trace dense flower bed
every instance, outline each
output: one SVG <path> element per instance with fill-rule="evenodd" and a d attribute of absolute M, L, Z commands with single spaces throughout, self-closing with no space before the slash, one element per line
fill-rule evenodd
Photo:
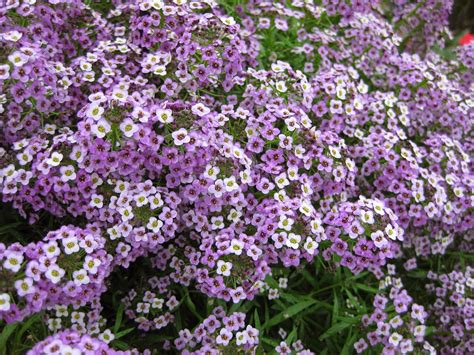
<path fill-rule="evenodd" d="M 0 242 L 0 321 L 13 324 L 42 311 L 52 335 L 34 346 L 30 353 L 112 352 L 113 347 L 131 354 L 158 347 L 125 349 L 112 320 L 104 318 L 104 294 L 113 294 L 121 286 L 107 281 L 115 274 L 138 264 L 139 278 L 114 304 L 130 321 L 131 331 L 161 340 L 159 349 L 194 354 L 275 351 L 282 354 L 319 352 L 281 329 L 279 339 L 258 299 L 277 302 L 281 294 L 291 297 L 298 292 L 285 276 L 275 281 L 281 270 L 307 274 L 313 265 L 323 264 L 351 279 L 378 285 L 359 317 L 346 315 L 347 324 L 359 329 L 348 345 L 360 353 L 372 348 L 384 353 L 473 353 L 474 303 L 472 296 L 473 203 L 472 124 L 474 118 L 473 67 L 474 44 L 463 46 L 449 62 L 432 49 L 451 39 L 446 27 L 451 1 L 438 0 L 356 1 L 227 1 L 145 0 L 100 2 L 72 0 L 7 1 L 0 9 L 0 186 L 2 198 L 33 224 L 46 212 L 68 223 L 27 244 Z M 209 312 L 203 317 L 190 301 L 190 291 L 196 298 L 206 296 Z M 180 307 L 187 307 L 197 314 L 195 322 L 183 324 Z M 440 264 L 454 251 L 466 256 L 466 260 Z M 357 295 L 340 296 L 360 306 Z M 404 280 L 416 273 L 416 284 Z M 318 278 L 308 280 L 317 291 Z M 264 328 L 258 314 L 267 318 Z"/>

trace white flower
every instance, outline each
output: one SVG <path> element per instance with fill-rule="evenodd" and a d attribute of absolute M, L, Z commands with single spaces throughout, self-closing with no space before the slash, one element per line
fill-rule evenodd
<path fill-rule="evenodd" d="M 232 253 L 236 255 L 241 255 L 244 245 L 241 241 L 234 239 L 231 242 L 231 244 L 228 249 L 230 253 Z"/>
<path fill-rule="evenodd" d="M 286 215 L 280 215 L 279 224 L 278 222 L 278 227 L 287 231 L 290 231 L 292 228 L 293 223 L 294 225 L 294 220 L 285 216 Z"/>
<path fill-rule="evenodd" d="M 24 65 L 28 60 L 28 56 L 18 51 L 15 51 L 15 52 L 11 54 L 8 56 L 8 60 L 15 66 L 20 67 Z"/>
<path fill-rule="evenodd" d="M 71 236 L 73 237 L 70 237 L 62 239 L 62 243 L 64 247 L 64 252 L 68 255 L 79 251 L 80 249 L 77 238 L 75 236 Z"/>
<path fill-rule="evenodd" d="M 85 270 L 92 274 L 96 274 L 98 270 L 98 268 L 101 264 L 101 263 L 100 259 L 92 257 L 88 255 L 85 258 L 85 260 L 83 266 Z"/>
<path fill-rule="evenodd" d="M 109 343 L 113 340 L 115 339 L 115 335 L 108 329 L 107 329 L 97 337 L 102 340 L 102 341 L 108 344 Z"/>
<path fill-rule="evenodd" d="M 89 108 L 86 113 L 87 116 L 95 120 L 95 121 L 99 121 L 102 117 L 104 112 L 104 108 L 97 102 L 92 102 L 94 103 L 89 104 Z"/>
<path fill-rule="evenodd" d="M 230 272 L 232 268 L 232 263 L 223 261 L 224 260 L 218 260 L 217 265 L 217 274 L 225 276 L 230 276 Z"/>
<path fill-rule="evenodd" d="M 287 178 L 286 173 L 282 172 L 284 173 L 282 173 L 275 177 L 275 182 L 277 186 L 281 189 L 282 189 L 290 184 Z"/>
<path fill-rule="evenodd" d="M 64 275 L 65 274 L 65 270 L 56 265 L 51 265 L 46 272 L 45 275 L 51 282 L 55 284 L 59 282 Z"/>
<path fill-rule="evenodd" d="M 15 273 L 18 272 L 24 259 L 23 255 L 19 253 L 13 252 L 8 255 L 6 260 L 4 261 L 3 265 L 5 269 L 8 269 Z"/>
<path fill-rule="evenodd" d="M 139 129 L 137 125 L 129 118 L 126 118 L 120 125 L 120 129 L 123 133 L 125 136 L 129 138 L 133 136 L 135 132 L 137 132 Z"/>
<path fill-rule="evenodd" d="M 239 174 L 242 183 L 247 184 L 253 181 L 251 175 L 250 170 L 243 170 L 245 171 L 241 171 Z"/>
<path fill-rule="evenodd" d="M 148 220 L 147 228 L 153 232 L 156 233 L 160 231 L 163 225 L 163 221 L 160 220 L 155 217 L 150 217 L 149 222 Z"/>
<path fill-rule="evenodd" d="M 84 285 L 89 283 L 90 281 L 90 279 L 86 270 L 82 269 L 78 270 L 73 272 L 73 280 L 75 284 L 79 286 L 84 284 Z"/>
<path fill-rule="evenodd" d="M 18 31 L 14 30 L 12 31 L 11 31 L 3 33 L 3 37 L 4 39 L 9 41 L 16 42 L 22 38 L 22 33 Z"/>
<path fill-rule="evenodd" d="M 225 24 L 228 26 L 231 26 L 235 24 L 236 22 L 234 18 L 230 16 L 228 17 L 220 17 L 220 20 Z"/>
<path fill-rule="evenodd" d="M 148 197 L 149 203 L 150 203 L 150 207 L 151 209 L 155 209 L 163 206 L 164 204 L 163 200 L 161 198 L 161 194 L 159 193 L 155 193 L 157 194 Z"/>
<path fill-rule="evenodd" d="M 398 233 L 398 228 L 396 229 L 390 224 L 388 224 L 385 229 L 385 232 L 390 239 L 395 240 L 397 239 Z"/>
<path fill-rule="evenodd" d="M 227 217 L 228 220 L 233 222 L 237 222 L 240 218 L 242 215 L 243 214 L 239 211 L 235 209 L 231 209 Z"/>
<path fill-rule="evenodd" d="M 147 205 L 149 201 L 148 200 L 147 195 L 143 192 L 142 192 L 137 195 L 134 196 L 134 200 L 136 204 L 137 207 L 139 207 Z"/>
<path fill-rule="evenodd" d="M 107 229 L 107 233 L 109 236 L 111 240 L 116 240 L 114 239 L 120 238 L 121 234 L 117 227 L 115 226 Z"/>
<path fill-rule="evenodd" d="M 102 208 L 103 206 L 103 196 L 101 195 L 96 194 L 92 194 L 90 203 L 88 204 L 92 207 Z"/>
<path fill-rule="evenodd" d="M 394 333 L 393 332 L 389 338 L 389 343 L 395 346 L 395 347 L 399 345 L 400 342 L 403 338 L 399 333 L 395 332 Z"/>
<path fill-rule="evenodd" d="M 301 241 L 301 236 L 293 233 L 289 233 L 288 237 L 286 241 L 286 246 L 293 249 L 298 249 L 300 241 Z"/>
<path fill-rule="evenodd" d="M 62 154 L 57 152 L 53 152 L 50 158 L 46 160 L 46 163 L 51 166 L 58 166 L 62 160 L 63 159 L 63 155 Z"/>
<path fill-rule="evenodd" d="M 336 96 L 341 100 L 345 100 L 346 98 L 346 90 L 342 87 L 337 87 L 336 90 Z"/>
<path fill-rule="evenodd" d="M 314 241 L 311 237 L 307 237 L 306 241 L 304 245 L 304 248 L 309 254 L 314 255 L 315 251 L 318 246 L 318 243 Z"/>
<path fill-rule="evenodd" d="M 299 209 L 300 212 L 306 216 L 309 217 L 311 216 L 313 211 L 314 211 L 314 208 L 308 200 L 303 200 Z"/>
<path fill-rule="evenodd" d="M 61 322 L 62 322 L 61 318 L 51 318 L 47 320 L 48 326 L 48 328 L 52 331 L 54 332 L 60 329 L 61 327 Z M 53 353 L 52 350 L 51 353 Z"/>
<path fill-rule="evenodd" d="M 329 149 L 330 154 L 335 158 L 341 158 L 340 149 L 336 147 L 330 146 Z"/>
<path fill-rule="evenodd" d="M 67 306 L 61 305 L 55 305 L 55 313 L 56 317 L 63 317 L 68 316 L 68 310 Z"/>
<path fill-rule="evenodd" d="M 61 176 L 61 180 L 64 182 L 73 181 L 76 179 L 76 175 L 74 167 L 71 165 L 67 165 L 69 166 L 62 166 L 60 170 L 62 175 Z"/>
<path fill-rule="evenodd" d="M 85 313 L 83 312 L 73 311 L 71 314 L 71 318 L 70 318 L 72 323 L 76 323 L 83 324 L 84 322 Z"/>
<path fill-rule="evenodd" d="M 111 130 L 111 126 L 108 122 L 108 121 L 102 118 L 97 122 L 97 123 L 93 125 L 91 131 L 99 138 L 104 138 L 106 134 L 110 132 Z"/>
<path fill-rule="evenodd" d="M 380 215 L 385 215 L 384 207 L 382 203 L 379 201 L 377 201 L 373 200 L 372 203 L 373 208 L 375 212 L 376 213 Z"/>
<path fill-rule="evenodd" d="M 211 217 L 211 229 L 214 230 L 221 229 L 225 227 L 224 223 L 223 222 L 223 217 L 221 216 L 213 216 L 215 217 Z"/>
<path fill-rule="evenodd" d="M 165 65 L 156 65 L 153 72 L 155 75 L 164 76 L 167 74 L 166 67 Z"/>
<path fill-rule="evenodd" d="M 112 95 L 113 98 L 121 102 L 127 101 L 126 100 L 128 96 L 128 93 L 124 90 L 116 88 L 116 89 L 113 90 Z"/>
<path fill-rule="evenodd" d="M 16 155 L 16 156 L 18 160 L 20 165 L 25 165 L 29 163 L 33 158 L 33 157 L 30 153 L 25 151 L 25 152 L 20 153 Z"/>
<path fill-rule="evenodd" d="M 238 186 L 236 180 L 234 176 L 230 176 L 232 177 L 226 178 L 223 181 L 223 182 L 225 190 L 228 192 L 234 191 L 234 190 L 238 189 Z"/>
<path fill-rule="evenodd" d="M 9 294 L 5 293 L 1 294 L 0 295 L 0 311 L 8 311 L 10 308 L 10 298 Z"/>
<path fill-rule="evenodd" d="M 296 167 L 290 167 L 288 170 L 288 179 L 291 181 L 295 181 L 299 179 L 298 168 Z"/>
<path fill-rule="evenodd" d="M 81 350 L 72 347 L 68 345 L 65 345 L 61 346 L 61 355 L 80 355 L 82 354 Z"/>
<path fill-rule="evenodd" d="M 204 176 L 207 178 L 214 180 L 216 180 L 217 176 L 220 171 L 221 170 L 217 167 L 210 165 L 212 164 L 207 164 L 207 165 L 204 172 Z"/>
<path fill-rule="evenodd" d="M 283 81 L 278 81 L 275 85 L 276 89 L 280 92 L 285 93 L 287 91 L 287 87 L 285 82 Z"/>
<path fill-rule="evenodd" d="M 310 223 L 312 233 L 317 234 L 321 234 L 324 232 L 324 228 L 322 226 L 322 221 L 319 219 L 313 219 Z"/>
<path fill-rule="evenodd" d="M 147 314 L 149 313 L 150 305 L 151 304 L 144 302 L 146 303 L 139 302 L 136 307 L 136 312 L 140 313 Z"/>
<path fill-rule="evenodd" d="M 15 287 L 19 296 L 25 296 L 25 295 L 33 293 L 35 291 L 35 287 L 33 285 L 33 279 L 30 278 L 26 278 L 21 280 L 17 280 L 15 283 Z"/>
<path fill-rule="evenodd" d="M 178 146 L 180 146 L 184 144 L 189 143 L 191 139 L 186 129 L 182 128 L 172 133 L 172 136 L 174 140 L 174 144 Z"/>
<path fill-rule="evenodd" d="M 367 224 L 373 224 L 374 222 L 373 212 L 371 211 L 363 211 L 361 214 L 362 223 L 363 222 Z"/>
<path fill-rule="evenodd" d="M 238 346 L 243 345 L 247 343 L 249 339 L 249 336 L 247 332 L 245 331 L 240 331 L 236 333 L 236 345 Z"/>
<path fill-rule="evenodd" d="M 164 302 L 164 300 L 163 299 L 155 298 L 151 301 L 151 307 L 155 309 L 162 309 Z"/>
<path fill-rule="evenodd" d="M 172 111 L 169 109 L 157 109 L 155 113 L 159 121 L 166 124 L 170 123 L 174 121 L 174 119 L 172 115 Z"/>
<path fill-rule="evenodd" d="M 128 207 L 123 207 L 118 209 L 118 211 L 120 214 L 123 221 L 125 221 L 125 222 L 130 220 L 133 219 L 134 215 L 133 211 L 131 206 L 126 206 Z"/>

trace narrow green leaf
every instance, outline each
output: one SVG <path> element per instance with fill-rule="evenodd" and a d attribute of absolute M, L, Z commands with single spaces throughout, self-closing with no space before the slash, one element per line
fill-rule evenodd
<path fill-rule="evenodd" d="M 131 327 L 133 328 L 129 328 L 122 331 L 116 334 L 115 335 L 115 339 L 118 339 L 128 334 L 134 330 L 135 328 Z"/>
<path fill-rule="evenodd" d="M 333 336 L 350 326 L 352 325 L 348 323 L 337 323 L 326 331 L 326 332 L 319 337 L 320 340 L 323 340 Z"/>
<path fill-rule="evenodd" d="M 198 313 L 195 305 L 192 301 L 190 295 L 189 297 L 189 293 L 187 293 L 187 294 L 185 297 L 185 301 L 187 306 L 191 312 L 192 313 L 201 321 L 203 320 L 203 317 Z"/>
<path fill-rule="evenodd" d="M 123 306 L 122 302 L 117 310 L 116 318 L 113 330 L 113 333 L 116 334 L 120 328 L 122 322 L 124 309 L 124 304 Z"/>
<path fill-rule="evenodd" d="M 336 322 L 337 317 L 339 313 L 339 300 L 336 291 L 333 291 L 333 307 L 332 316 L 332 320 L 331 324 L 334 325 Z"/>
<path fill-rule="evenodd" d="M 0 334 L 0 354 L 6 354 L 7 347 L 6 346 L 10 336 L 20 324 L 21 323 L 17 322 L 15 323 L 9 324 L 5 326 Z"/>
<path fill-rule="evenodd" d="M 378 289 L 359 283 L 358 283 L 354 285 L 356 288 L 367 292 L 376 294 L 380 291 Z"/>
<path fill-rule="evenodd" d="M 343 348 L 341 352 L 341 355 L 350 355 L 351 353 L 351 349 L 353 349 L 353 345 L 358 335 L 358 334 L 351 335 L 351 333 L 350 332 L 346 340 Z"/>
<path fill-rule="evenodd" d="M 260 331 L 262 330 L 261 325 L 260 319 L 258 313 L 257 308 L 255 308 L 254 313 L 254 320 L 256 328 Z"/>
<path fill-rule="evenodd" d="M 29 329 L 31 328 L 32 324 L 33 324 L 41 319 L 41 314 L 36 314 L 24 322 L 23 322 L 21 327 L 19 331 L 16 333 L 14 342 L 15 346 L 20 345 L 22 342 L 22 337 L 25 332 Z"/>
<path fill-rule="evenodd" d="M 126 350 L 130 349 L 130 347 L 126 342 L 119 340 L 115 340 L 115 339 L 110 343 L 112 344 L 114 348 L 116 348 L 120 350 Z"/>
<path fill-rule="evenodd" d="M 267 329 L 288 319 L 294 316 L 308 307 L 309 307 L 316 303 L 315 299 L 310 301 L 302 302 L 301 302 L 292 306 L 281 312 L 269 320 L 269 321 L 264 324 L 263 329 Z"/>
<path fill-rule="evenodd" d="M 295 326 L 292 331 L 288 336 L 286 340 L 287 345 L 288 344 L 292 344 L 295 341 L 297 340 L 297 329 Z"/>

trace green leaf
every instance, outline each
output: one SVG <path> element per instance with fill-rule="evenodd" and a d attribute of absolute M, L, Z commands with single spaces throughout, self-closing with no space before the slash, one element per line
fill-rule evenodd
<path fill-rule="evenodd" d="M 124 309 L 124 305 L 122 304 L 121 303 L 117 310 L 116 318 L 113 330 L 113 332 L 115 335 L 118 331 L 120 327 L 122 322 Z"/>
<path fill-rule="evenodd" d="M 120 350 L 126 350 L 130 349 L 130 346 L 125 342 L 120 340 L 116 340 L 114 339 L 111 343 L 111 345 L 115 348 L 119 349 Z"/>
<path fill-rule="evenodd" d="M 292 331 L 288 336 L 286 340 L 287 345 L 288 344 L 291 344 L 297 340 L 297 329 L 295 326 Z"/>
<path fill-rule="evenodd" d="M 355 286 L 356 288 L 367 292 L 376 294 L 379 293 L 379 290 L 375 288 L 359 283 L 355 284 Z"/>
<path fill-rule="evenodd" d="M 24 322 L 23 321 L 22 326 L 18 332 L 16 333 L 14 342 L 15 346 L 14 345 L 15 348 L 22 343 L 22 337 L 25 332 L 30 329 L 33 324 L 38 321 L 41 320 L 41 314 L 36 314 Z"/>
<path fill-rule="evenodd" d="M 267 329 L 288 319 L 294 316 L 302 311 L 307 308 L 315 304 L 318 301 L 312 300 L 309 301 L 301 302 L 292 306 L 291 306 L 284 311 L 281 312 L 272 318 L 267 322 L 266 322 L 262 328 Z"/>
<path fill-rule="evenodd" d="M 20 324 L 19 322 L 14 322 L 16 323 L 8 324 L 5 326 L 0 334 L 0 354 L 6 354 L 7 347 L 6 347 L 8 340 L 11 335 Z"/>
<path fill-rule="evenodd" d="M 273 347 L 275 347 L 279 345 L 278 341 L 268 338 L 264 337 L 262 337 L 262 340 L 263 342 L 268 344 L 272 346 Z"/>
<path fill-rule="evenodd" d="M 351 353 L 351 349 L 358 335 L 359 334 L 355 334 L 351 336 L 351 334 L 350 332 L 346 340 L 343 348 L 341 352 L 341 355 L 350 355 Z"/>
<path fill-rule="evenodd" d="M 261 329 L 261 324 L 257 309 L 258 308 L 255 308 L 254 313 L 254 320 L 256 328 L 260 331 L 261 331 L 262 327 Z"/>
<path fill-rule="evenodd" d="M 319 337 L 320 340 L 323 340 L 333 336 L 350 326 L 352 325 L 348 323 L 337 323 L 326 331 L 326 332 Z"/>
<path fill-rule="evenodd" d="M 203 317 L 198 313 L 195 305 L 192 301 L 190 295 L 189 297 L 189 293 L 187 293 L 185 297 L 185 302 L 190 311 L 201 321 L 203 320 Z"/>
<path fill-rule="evenodd" d="M 333 300 L 334 298 L 333 305 L 332 316 L 332 320 L 331 324 L 334 325 L 336 321 L 336 319 L 339 313 L 339 299 L 337 295 L 336 291 L 333 291 Z"/>
<path fill-rule="evenodd" d="M 115 339 L 118 339 L 128 334 L 134 330 L 135 328 L 131 327 L 133 328 L 129 328 L 122 331 L 116 334 L 115 335 Z"/>

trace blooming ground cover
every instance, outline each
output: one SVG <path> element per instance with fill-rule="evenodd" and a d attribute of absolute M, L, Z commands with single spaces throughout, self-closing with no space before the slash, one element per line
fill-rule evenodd
<path fill-rule="evenodd" d="M 3 0 L 0 9 L 0 187 L 3 202 L 0 218 L 0 354 L 167 354 L 337 354 L 366 353 L 465 354 L 474 352 L 473 186 L 474 41 L 447 55 L 443 48 L 454 40 L 446 27 L 452 0 L 294 0 L 290 1 L 186 0 Z"/>

